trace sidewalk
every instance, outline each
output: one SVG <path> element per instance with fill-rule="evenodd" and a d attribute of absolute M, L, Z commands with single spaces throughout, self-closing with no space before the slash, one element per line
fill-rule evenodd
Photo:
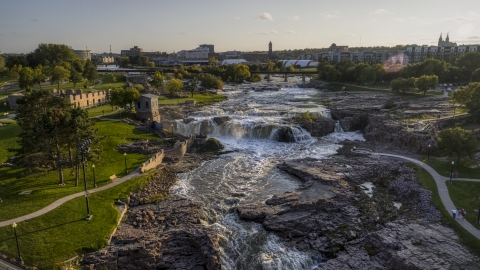
<path fill-rule="evenodd" d="M 391 154 L 381 153 L 373 153 L 378 155 L 391 157 L 409 161 L 420 166 L 429 172 L 435 180 L 440 198 L 447 212 L 451 213 L 452 209 L 456 209 L 456 208 L 449 195 L 447 186 L 446 181 L 449 180 L 449 177 L 442 176 L 437 173 L 434 169 L 425 163 L 415 159 L 403 156 Z M 480 240 L 480 230 L 476 229 L 472 224 L 465 220 L 461 221 L 461 222 L 457 219 L 454 220 L 475 237 Z M 469 181 L 480 182 L 480 179 L 456 178 L 453 179 L 453 181 Z"/>
<path fill-rule="evenodd" d="M 0 222 L 0 227 L 8 226 L 14 223 L 18 223 L 24 221 L 34 218 L 49 212 L 53 210 L 61 205 L 66 202 L 75 198 L 84 196 L 86 192 L 82 191 L 62 198 L 41 209 L 37 211 L 23 216 L 8 220 Z M 111 183 L 101 187 L 88 190 L 89 194 L 99 192 L 113 187 L 123 183 L 129 180 L 137 177 L 141 175 L 140 168 L 137 168 L 131 173 L 121 178 L 117 178 Z"/>

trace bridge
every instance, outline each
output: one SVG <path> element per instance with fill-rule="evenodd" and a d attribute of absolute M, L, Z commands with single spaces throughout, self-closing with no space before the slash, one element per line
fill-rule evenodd
<path fill-rule="evenodd" d="M 270 79 L 270 75 L 284 75 L 285 81 L 286 83 L 288 80 L 288 75 L 302 75 L 302 82 L 306 82 L 305 77 L 307 75 L 313 75 L 318 73 L 315 71 L 304 71 L 298 70 L 300 71 L 249 71 L 252 76 L 255 74 L 264 74 L 268 76 L 268 79 Z M 116 69 L 98 69 L 98 73 L 116 71 L 129 72 L 142 73 L 151 74 L 156 72 L 169 73 L 173 73 L 177 70 L 172 68 L 164 69 L 144 69 L 122 68 L 118 68 Z M 188 70 L 188 72 L 194 74 L 198 74 L 203 73 L 203 71 L 193 70 Z"/>
<path fill-rule="evenodd" d="M 270 75 L 275 74 L 285 75 L 284 76 L 284 81 L 287 82 L 288 80 L 288 75 L 301 75 L 302 77 L 302 82 L 304 82 L 306 81 L 305 77 L 306 75 L 310 75 L 319 74 L 315 71 L 303 71 L 299 70 L 301 71 L 250 71 L 251 75 L 256 74 L 265 74 L 269 77 L 267 78 L 270 79 Z"/>

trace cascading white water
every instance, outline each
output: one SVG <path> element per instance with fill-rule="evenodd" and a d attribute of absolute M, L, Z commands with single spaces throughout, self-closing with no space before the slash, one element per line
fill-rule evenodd
<path fill-rule="evenodd" d="M 222 269 L 311 269 L 319 264 L 319 254 L 300 251 L 286 244 L 273 233 L 265 231 L 261 224 L 242 221 L 232 209 L 239 204 L 260 203 L 273 195 L 298 188 L 299 184 L 297 179 L 277 169 L 276 165 L 284 160 L 309 157 L 321 159 L 333 154 L 339 145 L 335 143 L 342 139 L 363 139 L 360 133 L 346 132 L 336 132 L 317 140 L 311 138 L 309 133 L 297 126 L 292 126 L 289 120 L 293 114 L 309 112 L 328 116 L 328 110 L 309 100 L 309 97 L 319 100 L 318 90 L 310 89 L 289 88 L 276 92 L 253 92 L 246 94 L 239 91 L 228 93 L 228 100 L 208 107 L 206 111 L 216 112 L 210 115 L 201 113 L 191 117 L 196 119 L 188 124 L 178 121 L 175 126 L 176 131 L 185 134 L 205 133 L 218 139 L 231 153 L 222 155 L 217 159 L 205 162 L 198 168 L 190 172 L 179 174 L 179 182 L 172 190 L 171 194 L 187 197 L 199 202 L 207 216 L 207 220 L 216 231 L 221 235 Z M 219 125 L 212 119 L 216 116 L 229 116 L 230 120 L 224 122 Z M 325 188 L 319 196 L 330 196 L 329 187 Z M 277 142 L 281 136 L 292 140 L 289 142 Z M 300 103 L 296 98 L 302 99 Z"/>
<path fill-rule="evenodd" d="M 340 121 L 336 121 L 335 128 L 334 132 L 339 133 L 343 133 L 344 131 L 342 127 L 339 122 Z"/>

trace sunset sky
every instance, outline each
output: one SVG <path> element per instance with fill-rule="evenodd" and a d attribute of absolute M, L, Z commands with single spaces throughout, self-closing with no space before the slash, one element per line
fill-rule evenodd
<path fill-rule="evenodd" d="M 136 45 L 147 51 L 161 51 L 170 52 L 195 48 L 200 44 L 214 44 L 216 52 L 231 50 L 250 51 L 268 50 L 268 42 L 272 41 L 274 50 L 328 47 L 332 43 L 353 47 L 362 46 L 393 46 L 399 44 L 435 45 L 441 32 L 450 32 L 450 40 L 462 44 L 480 44 L 480 0 L 464 0 L 460 2 L 437 0 L 413 1 L 409 0 L 397 1 L 292 0 L 250 1 L 210 0 L 196 1 L 178 0 L 174 1 L 132 0 L 100 1 L 38 0 L 32 1 L 0 0 L 0 49 L 2 53 L 27 53 L 35 49 L 39 43 L 55 43 L 66 44 L 76 49 L 89 49 L 97 53 L 108 52 L 111 44 L 113 52 L 119 53 L 121 49 L 128 49 Z"/>

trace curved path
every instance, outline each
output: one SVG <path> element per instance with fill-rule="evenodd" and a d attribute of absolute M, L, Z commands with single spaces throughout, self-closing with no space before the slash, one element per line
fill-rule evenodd
<path fill-rule="evenodd" d="M 449 177 L 442 176 L 439 174 L 431 167 L 425 163 L 415 159 L 399 155 L 390 154 L 382 153 L 370 153 L 376 155 L 385 156 L 397 159 L 405 160 L 420 166 L 429 172 L 435 180 L 440 198 L 447 212 L 450 213 L 453 209 L 457 209 L 451 199 L 449 195 L 447 186 L 446 181 L 450 179 Z M 480 230 L 476 229 L 472 224 L 465 220 L 456 219 L 454 220 L 475 237 L 480 240 Z M 457 178 L 453 178 L 452 181 L 467 181 L 480 182 L 480 179 Z M 363 153 L 367 153 L 360 150 L 354 152 Z"/>
<path fill-rule="evenodd" d="M 8 226 L 14 223 L 18 223 L 27 220 L 37 217 L 51 211 L 66 202 L 75 198 L 80 197 L 85 195 L 84 191 L 72 194 L 57 200 L 49 205 L 39 210 L 29 214 L 23 216 L 8 220 L 0 222 L 0 227 Z M 113 180 L 113 182 L 101 187 L 95 188 L 88 190 L 89 194 L 99 192 L 113 187 L 123 183 L 129 180 L 137 177 L 141 175 L 140 168 L 137 168 L 132 172 L 124 177 Z"/>

